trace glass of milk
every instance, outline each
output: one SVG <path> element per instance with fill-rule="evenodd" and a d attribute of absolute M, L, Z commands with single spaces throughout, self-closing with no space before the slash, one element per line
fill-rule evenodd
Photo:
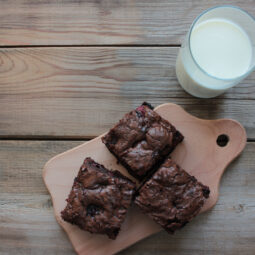
<path fill-rule="evenodd" d="M 228 89 L 234 86 L 250 74 L 255 68 L 255 19 L 245 11 L 237 7 L 231 6 L 217 6 L 206 11 L 196 18 L 191 27 L 181 47 L 177 58 L 176 69 L 176 74 L 179 82 L 185 91 L 194 96 L 202 98 L 210 98 L 218 96 Z"/>

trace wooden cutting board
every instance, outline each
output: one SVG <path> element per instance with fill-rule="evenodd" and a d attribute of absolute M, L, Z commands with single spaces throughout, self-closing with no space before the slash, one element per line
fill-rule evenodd
<path fill-rule="evenodd" d="M 158 232 L 162 229 L 150 219 L 144 215 L 134 206 L 129 211 L 119 235 L 116 240 L 111 240 L 102 235 L 93 235 L 87 232 L 81 230 L 77 227 L 63 221 L 60 216 L 60 213 L 64 208 L 66 204 L 66 199 L 71 189 L 74 177 L 76 176 L 85 157 L 91 157 L 96 161 L 104 165 L 106 168 L 119 170 L 124 174 L 133 179 L 121 165 L 117 163 L 116 158 L 112 155 L 101 141 L 102 135 L 94 139 L 70 150 L 56 156 L 47 162 L 43 170 L 43 178 L 52 198 L 55 216 L 58 222 L 66 232 L 70 239 L 76 252 L 81 255 L 105 255 L 115 253 L 154 233 Z M 185 137 L 184 141 L 180 144 L 172 154 L 172 158 L 182 167 L 188 172 L 204 184 L 209 186 L 211 191 L 210 197 L 202 209 L 202 212 L 209 210 L 216 204 L 219 194 L 219 185 L 222 174 L 230 162 L 239 155 L 246 145 L 246 133 L 243 127 L 236 121 L 228 119 L 210 120 L 205 120 L 199 119 L 187 113 L 178 105 L 168 103 L 156 107 L 155 110 L 164 118 L 171 122 L 176 128 L 182 132 Z M 224 135 L 228 140 L 227 144 L 222 147 L 217 144 L 217 140 L 220 135 Z"/>

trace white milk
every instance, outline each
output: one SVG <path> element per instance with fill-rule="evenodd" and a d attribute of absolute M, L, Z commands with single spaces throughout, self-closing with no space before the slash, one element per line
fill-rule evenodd
<path fill-rule="evenodd" d="M 183 88 L 193 95 L 207 98 L 216 96 L 222 93 L 228 88 L 233 86 L 233 81 L 229 87 L 230 79 L 234 79 L 246 73 L 250 66 L 252 59 L 252 45 L 250 39 L 243 29 L 234 23 L 225 19 L 221 19 L 217 18 L 204 21 L 194 27 L 190 37 L 190 49 L 193 56 L 194 60 L 193 60 L 191 55 L 187 53 L 188 47 L 184 48 L 181 48 L 177 61 L 176 71 L 178 79 Z M 195 60 L 198 65 L 201 69 L 200 70 L 193 61 Z"/>

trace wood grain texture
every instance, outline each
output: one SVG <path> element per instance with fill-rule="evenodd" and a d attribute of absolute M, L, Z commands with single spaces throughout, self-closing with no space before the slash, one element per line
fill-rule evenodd
<path fill-rule="evenodd" d="M 0 49 L 0 56 L 0 136 L 27 136 L 76 137 L 89 138 L 94 137 L 106 131 L 123 115 L 146 100 L 156 106 L 163 103 L 170 102 L 179 104 L 192 114 L 202 118 L 210 119 L 223 118 L 232 118 L 237 120 L 245 126 L 249 139 L 255 139 L 255 109 L 254 102 L 255 96 L 254 73 L 239 85 L 217 98 L 209 100 L 199 99 L 193 97 L 184 92 L 178 84 L 175 74 L 175 64 L 178 48 L 159 47 L 117 47 L 93 48 L 74 47 L 63 47 L 59 48 L 40 48 Z"/>
<path fill-rule="evenodd" d="M 0 214 L 0 254 L 75 254 L 67 238 L 55 220 L 50 198 L 42 181 L 42 167 L 49 158 L 59 153 L 78 145 L 83 142 L 61 141 L 0 141 L 0 203 L 1 207 Z M 173 236 L 162 232 L 142 241 L 119 254 L 160 255 L 171 253 L 175 255 L 200 254 L 253 255 L 255 248 L 255 231 L 254 227 L 255 215 L 255 185 L 255 173 L 254 169 L 255 161 L 254 155 L 255 151 L 255 143 L 248 143 L 242 155 L 230 165 L 223 177 L 220 190 L 220 198 L 216 206 L 209 212 L 199 216 L 195 220 Z"/>
<path fill-rule="evenodd" d="M 86 45 L 91 44 L 95 45 L 104 44 L 156 44 L 161 45 L 178 44 L 181 42 L 184 35 L 188 30 L 191 23 L 199 13 L 212 6 L 223 4 L 221 0 L 191 0 L 173 1 L 161 0 L 157 1 L 149 0 L 132 0 L 128 1 L 108 0 L 88 0 L 84 1 L 72 0 L 54 0 L 50 1 L 22 0 L 18 1 L 12 0 L 1 0 L 0 23 L 1 24 L 0 31 L 1 36 L 0 41 L 0 45 Z M 255 4 L 254 0 L 243 1 L 239 0 L 234 0 L 230 1 L 225 1 L 224 4 L 230 4 L 240 6 L 255 16 Z"/>

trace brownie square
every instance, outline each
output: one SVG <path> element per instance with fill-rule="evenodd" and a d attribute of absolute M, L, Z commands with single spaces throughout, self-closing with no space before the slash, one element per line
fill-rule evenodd
<path fill-rule="evenodd" d="M 143 104 L 123 117 L 102 139 L 103 142 L 107 147 L 127 169 L 131 175 L 140 180 L 141 180 L 147 175 L 155 170 L 160 163 L 162 163 L 166 156 L 183 140 L 183 136 L 176 128 L 154 111 L 152 107 L 147 103 L 143 103 Z"/>
<path fill-rule="evenodd" d="M 210 192 L 208 187 L 198 182 L 195 177 L 190 175 L 176 164 L 172 159 L 168 158 L 149 180 L 143 184 L 143 186 L 139 189 L 138 194 L 135 200 L 135 204 L 140 208 L 142 212 L 146 214 L 165 229 L 168 233 L 174 233 L 174 231 L 182 227 L 193 219 L 198 214 L 208 197 Z"/>
<path fill-rule="evenodd" d="M 132 200 L 135 190 L 135 184 L 130 180 L 117 171 L 109 171 L 104 166 L 97 163 L 90 158 L 86 158 L 79 171 L 78 175 L 75 179 L 70 193 L 67 202 L 66 208 L 61 213 L 63 220 L 78 226 L 82 229 L 90 232 L 91 233 L 106 234 L 111 239 L 115 239 L 118 234 Z"/>

